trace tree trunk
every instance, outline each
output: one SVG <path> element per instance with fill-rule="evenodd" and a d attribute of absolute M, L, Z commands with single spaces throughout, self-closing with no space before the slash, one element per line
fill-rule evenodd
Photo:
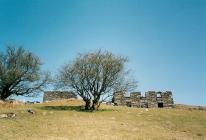
<path fill-rule="evenodd" d="M 93 100 L 92 106 L 91 109 L 94 110 L 98 110 L 98 109 L 100 105 L 100 104 L 97 100 Z"/>
<path fill-rule="evenodd" d="M 3 96 L 0 96 L 0 100 L 5 100 L 10 96 L 5 95 L 1 95 Z"/>
<path fill-rule="evenodd" d="M 91 108 L 91 104 L 90 100 L 86 100 L 85 103 L 85 110 L 90 110 Z"/>
<path fill-rule="evenodd" d="M 0 99 L 3 100 L 7 99 L 11 94 L 9 90 L 10 84 L 9 86 L 3 87 L 3 89 L 1 93 L 0 92 L 1 96 L 0 94 Z"/>

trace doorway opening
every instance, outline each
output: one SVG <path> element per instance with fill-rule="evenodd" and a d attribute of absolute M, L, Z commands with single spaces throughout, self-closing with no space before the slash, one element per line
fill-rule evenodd
<path fill-rule="evenodd" d="M 163 108 L 163 103 L 158 103 L 158 108 Z"/>
<path fill-rule="evenodd" d="M 131 107 L 131 102 L 126 102 L 126 106 L 129 107 Z"/>

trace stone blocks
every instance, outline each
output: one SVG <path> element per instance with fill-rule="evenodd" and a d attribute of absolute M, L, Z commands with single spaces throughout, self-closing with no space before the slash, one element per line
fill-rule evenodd
<path fill-rule="evenodd" d="M 77 97 L 73 92 L 65 91 L 48 91 L 44 92 L 43 102 L 56 100 L 60 100 L 73 98 L 77 99 Z"/>

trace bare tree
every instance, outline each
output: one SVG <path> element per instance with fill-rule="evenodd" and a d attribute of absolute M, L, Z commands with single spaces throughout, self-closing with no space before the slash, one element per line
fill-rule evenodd
<path fill-rule="evenodd" d="M 99 107 L 101 102 L 108 98 L 113 96 L 114 91 L 121 90 L 127 90 L 132 87 L 136 87 L 136 82 L 127 79 L 126 76 L 128 73 L 124 71 L 124 65 L 127 61 L 127 59 L 121 56 L 116 56 L 108 51 L 104 51 L 99 50 L 99 51 L 93 53 L 79 54 L 77 58 L 71 63 L 63 65 L 65 66 L 61 70 L 58 76 L 58 87 L 68 87 L 74 90 L 74 92 L 81 96 L 85 103 L 85 110 L 95 110 Z"/>
<path fill-rule="evenodd" d="M 31 53 L 31 52 L 26 51 L 21 47 L 16 48 L 14 47 L 8 46 L 10 47 L 7 47 L 6 53 L 1 52 L 0 55 L 0 99 L 4 100 L 8 98 L 9 96 L 14 95 L 32 95 L 43 88 L 47 82 L 49 78 L 49 74 L 48 73 L 44 74 L 40 72 L 40 69 L 41 63 L 39 58 Z"/>

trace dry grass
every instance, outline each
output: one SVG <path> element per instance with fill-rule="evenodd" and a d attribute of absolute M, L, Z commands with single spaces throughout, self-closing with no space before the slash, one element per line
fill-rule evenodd
<path fill-rule="evenodd" d="M 59 102 L 53 102 L 41 104 L 0 107 L 0 113 L 7 112 L 15 112 L 18 116 L 13 119 L 0 119 L 0 139 L 3 140 L 161 140 L 206 140 L 206 111 L 198 110 L 172 109 L 149 109 L 149 111 L 144 109 L 121 107 L 116 107 L 105 105 L 103 105 L 99 111 L 91 112 L 85 112 L 81 107 L 83 102 L 75 100 L 67 100 Z M 25 111 L 30 108 L 35 110 L 37 114 L 31 115 Z"/>

